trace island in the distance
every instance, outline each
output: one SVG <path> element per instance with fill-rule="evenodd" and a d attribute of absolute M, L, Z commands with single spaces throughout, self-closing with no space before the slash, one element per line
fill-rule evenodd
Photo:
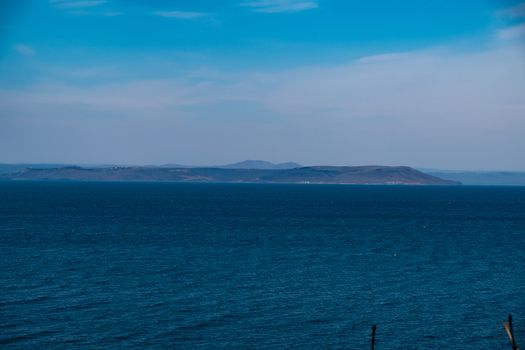
<path fill-rule="evenodd" d="M 42 180 L 101 181 L 144 181 L 179 182 L 209 182 L 232 183 L 278 183 L 301 184 L 354 184 L 395 185 L 457 185 L 461 182 L 447 180 L 427 174 L 407 166 L 301 166 L 281 169 L 234 167 L 171 167 L 167 166 L 91 167 L 66 166 L 53 168 L 29 168 L 0 176 L 5 180 Z"/>

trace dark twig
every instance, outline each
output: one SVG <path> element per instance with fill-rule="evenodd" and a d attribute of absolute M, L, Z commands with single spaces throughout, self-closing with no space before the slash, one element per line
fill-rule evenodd
<path fill-rule="evenodd" d="M 376 325 L 373 325 L 372 327 L 371 344 L 371 350 L 374 350 L 375 344 Z"/>
<path fill-rule="evenodd" d="M 512 315 L 509 314 L 508 319 L 508 321 L 504 321 L 503 323 L 505 331 L 506 331 L 511 343 L 512 347 L 513 350 L 519 350 L 516 341 L 513 331 L 512 320 Z"/>

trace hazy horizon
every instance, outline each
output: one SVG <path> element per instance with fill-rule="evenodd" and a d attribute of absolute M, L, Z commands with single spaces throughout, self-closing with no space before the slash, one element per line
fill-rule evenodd
<path fill-rule="evenodd" d="M 346 166 L 350 167 L 369 166 L 388 166 L 397 167 L 406 166 L 425 172 L 470 172 L 474 173 L 493 172 L 506 172 L 521 173 L 525 171 L 521 170 L 493 169 L 459 169 L 441 168 L 423 167 L 407 164 L 328 164 L 324 163 L 314 164 L 306 164 L 298 163 L 293 161 L 275 162 L 259 159 L 248 159 L 221 164 L 217 163 L 207 164 L 190 164 L 174 162 L 153 164 L 149 163 L 91 163 L 69 162 L 24 162 L 10 163 L 2 162 L 0 165 L 42 165 L 78 166 L 83 167 L 102 167 L 106 166 L 129 167 L 149 167 L 178 166 L 194 168 L 219 167 L 228 166 L 247 161 L 268 162 L 274 165 L 278 165 L 288 163 L 295 163 L 302 167 L 319 166 Z"/>
<path fill-rule="evenodd" d="M 5 2 L 0 4 L 0 163 L 47 163 L 142 165 L 179 164 L 213 166 L 253 159 L 276 163 L 295 162 L 305 165 L 405 165 L 417 168 L 477 171 L 525 171 L 525 3 L 521 1 L 456 1 L 452 3 L 408 1 L 400 3 L 378 1 L 355 3 L 333 0 L 250 0 L 190 1 L 54 0 Z"/>

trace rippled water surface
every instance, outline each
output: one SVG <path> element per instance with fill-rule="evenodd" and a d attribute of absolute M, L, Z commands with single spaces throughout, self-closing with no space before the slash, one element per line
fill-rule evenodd
<path fill-rule="evenodd" d="M 240 349 L 367 349 L 371 324 L 378 324 L 376 349 L 509 349 L 501 321 L 513 312 L 517 336 L 525 346 L 525 187 L 452 187 L 261 185 L 120 183 L 24 183 L 2 182 L 0 188 L 0 347 L 11 349 Z"/>

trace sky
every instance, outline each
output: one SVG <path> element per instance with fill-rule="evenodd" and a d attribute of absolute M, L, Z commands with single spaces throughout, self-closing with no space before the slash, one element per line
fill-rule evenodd
<path fill-rule="evenodd" d="M 218 165 L 248 159 L 262 159 L 274 162 L 294 161 L 306 165 L 405 165 L 423 168 L 466 170 L 525 170 L 525 3 L 520 1 L 472 0 L 376 0 L 364 1 L 340 0 L 8 0 L 0 2 L 0 163 L 53 163 L 137 165 L 160 164 Z"/>

